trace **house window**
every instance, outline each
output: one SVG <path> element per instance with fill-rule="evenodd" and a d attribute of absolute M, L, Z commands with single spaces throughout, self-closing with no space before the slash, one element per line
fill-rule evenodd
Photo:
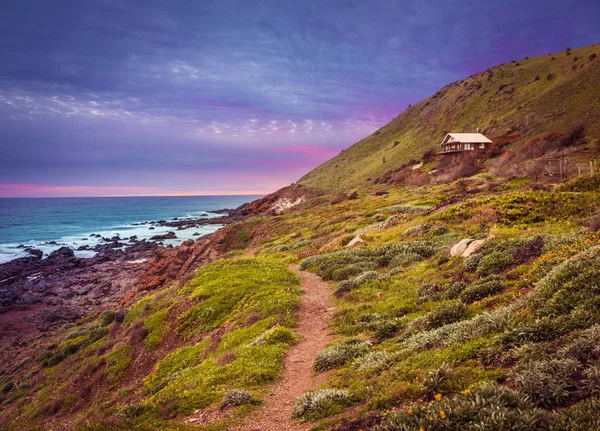
<path fill-rule="evenodd" d="M 480 143 L 479 146 L 480 149 L 484 149 L 485 148 L 485 144 L 484 143 Z"/>

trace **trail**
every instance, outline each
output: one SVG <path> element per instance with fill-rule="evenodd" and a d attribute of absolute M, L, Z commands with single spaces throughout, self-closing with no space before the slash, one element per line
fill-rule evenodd
<path fill-rule="evenodd" d="M 295 400 L 299 396 L 305 392 L 325 382 L 327 376 L 322 374 L 314 375 L 312 368 L 313 361 L 317 354 L 329 343 L 333 341 L 334 337 L 329 326 L 335 311 L 331 304 L 331 288 L 315 274 L 300 271 L 297 266 L 289 266 L 301 281 L 301 287 L 306 293 L 302 295 L 298 313 L 296 332 L 301 336 L 301 341 L 290 349 L 283 363 L 283 377 L 270 388 L 261 407 L 245 418 L 245 424 L 232 428 L 236 431 L 268 431 L 291 430 L 305 431 L 311 428 L 311 424 L 298 424 L 291 420 L 291 416 Z"/>

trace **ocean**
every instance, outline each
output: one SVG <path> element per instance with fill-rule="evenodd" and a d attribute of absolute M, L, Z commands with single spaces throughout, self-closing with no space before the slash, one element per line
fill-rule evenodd
<path fill-rule="evenodd" d="M 22 246 L 43 250 L 45 256 L 64 245 L 75 250 L 85 244 L 92 248 L 102 239 L 89 237 L 94 234 L 109 238 L 118 234 L 122 239 L 135 235 L 140 240 L 172 231 L 176 232 L 177 238 L 163 241 L 166 244 L 176 245 L 190 238 L 199 238 L 194 233 L 202 235 L 214 232 L 220 225 L 205 225 L 179 231 L 175 227 L 157 226 L 151 231 L 149 225 L 133 225 L 139 223 L 151 221 L 220 216 L 209 211 L 237 207 L 244 203 L 253 201 L 261 196 L 184 196 L 170 197 L 161 196 L 157 197 L 106 197 L 84 198 L 0 198 L 0 263 L 4 263 L 16 258 L 29 255 Z M 78 257 L 93 257 L 94 251 L 74 251 Z"/>

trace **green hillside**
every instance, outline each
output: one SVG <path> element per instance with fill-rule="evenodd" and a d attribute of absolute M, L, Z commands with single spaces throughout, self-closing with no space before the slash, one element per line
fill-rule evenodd
<path fill-rule="evenodd" d="M 600 61 L 592 56 L 600 45 L 503 65 L 450 86 L 408 110 L 379 131 L 308 174 L 299 183 L 252 203 L 247 217 L 213 234 L 215 261 L 198 269 L 194 277 L 154 291 L 140 291 L 122 307 L 84 318 L 55 332 L 33 355 L 0 369 L 0 428 L 10 430 L 138 431 L 157 430 L 250 431 L 276 429 L 330 431 L 535 430 L 600 430 L 600 175 L 594 162 L 600 161 Z M 513 131 L 523 137 L 477 159 L 429 157 L 421 169 L 400 168 L 437 145 L 445 130 L 472 130 L 477 126 L 495 137 Z M 291 201 L 302 202 L 274 216 L 270 208 Z"/>
<path fill-rule="evenodd" d="M 419 160 L 424 153 L 435 148 L 441 141 L 447 131 L 464 132 L 475 132 L 477 128 L 490 137 L 503 136 L 508 132 L 522 135 L 521 142 L 543 132 L 568 130 L 579 122 L 584 122 L 589 134 L 600 136 L 600 59 L 595 55 L 600 55 L 600 44 L 592 46 L 565 51 L 534 58 L 528 58 L 500 65 L 460 81 L 448 85 L 432 96 L 409 108 L 385 126 L 347 149 L 301 178 L 299 183 L 311 187 L 333 190 L 351 185 L 367 185 L 375 178 L 412 160 Z"/>

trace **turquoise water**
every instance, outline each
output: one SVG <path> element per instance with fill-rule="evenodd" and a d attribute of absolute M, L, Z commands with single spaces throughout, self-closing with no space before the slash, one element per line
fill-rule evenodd
<path fill-rule="evenodd" d="M 19 245 L 42 249 L 47 254 L 64 245 L 74 248 L 87 244 L 92 248 L 98 241 L 88 236 L 93 233 L 108 237 L 119 234 L 123 239 L 134 235 L 141 239 L 175 230 L 177 228 L 156 226 L 155 230 L 150 230 L 148 225 L 134 226 L 133 224 L 147 221 L 168 220 L 175 218 L 198 218 L 203 216 L 216 217 L 210 211 L 227 208 L 234 208 L 261 196 L 186 196 L 182 197 L 121 197 L 99 198 L 6 198 L 0 199 L 0 263 L 6 262 L 17 257 L 28 255 Z M 197 238 L 193 233 L 207 234 L 215 231 L 220 225 L 207 225 L 176 232 L 178 238 L 165 243 L 175 245 L 189 238 Z M 88 251 L 75 253 L 84 258 L 94 254 Z M 47 243 L 55 240 L 56 245 Z"/>

